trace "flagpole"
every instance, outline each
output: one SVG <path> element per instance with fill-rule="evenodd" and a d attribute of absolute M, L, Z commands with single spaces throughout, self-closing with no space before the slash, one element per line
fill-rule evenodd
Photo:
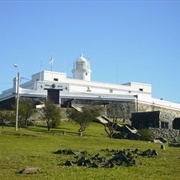
<path fill-rule="evenodd" d="M 51 66 L 51 72 L 52 70 L 53 63 L 54 59 L 52 55 L 49 63 Z"/>

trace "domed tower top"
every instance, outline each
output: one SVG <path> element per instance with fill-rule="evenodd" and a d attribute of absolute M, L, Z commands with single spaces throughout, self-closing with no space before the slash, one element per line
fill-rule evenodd
<path fill-rule="evenodd" d="M 76 61 L 74 64 L 74 67 L 72 71 L 73 75 L 74 80 L 75 79 L 79 79 L 89 81 L 91 80 L 91 73 L 90 64 L 83 56 L 83 54 L 81 54 L 81 55 Z"/>

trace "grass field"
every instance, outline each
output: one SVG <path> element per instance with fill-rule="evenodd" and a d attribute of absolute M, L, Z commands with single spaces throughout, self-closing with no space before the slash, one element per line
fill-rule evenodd
<path fill-rule="evenodd" d="M 162 150 L 159 144 L 149 143 L 141 141 L 117 139 L 110 139 L 105 132 L 102 125 L 96 123 L 92 123 L 85 132 L 82 137 L 78 136 L 77 131 L 79 127 L 73 123 L 65 123 L 57 129 L 52 129 L 51 132 L 47 132 L 47 129 L 43 127 L 29 127 L 25 129 L 24 128 L 20 129 L 16 132 L 14 127 L 6 127 L 0 130 L 0 180 L 7 180 L 35 179 L 50 180 L 91 180 L 95 179 L 98 180 L 115 179 L 119 180 L 124 179 L 129 180 L 133 179 L 142 180 L 168 179 L 175 180 L 180 178 L 180 148 L 174 147 L 169 147 L 165 144 L 166 150 Z M 138 161 L 139 163 L 135 166 L 130 167 L 122 166 L 117 166 L 113 168 L 91 168 L 79 166 L 65 166 L 61 165 L 67 160 L 73 158 L 68 155 L 54 154 L 55 151 L 65 149 L 85 151 L 91 154 L 101 153 L 101 150 L 106 148 L 119 150 L 128 149 L 133 149 L 138 148 L 143 151 L 149 148 L 154 149 L 158 152 L 159 156 L 151 158 L 139 157 Z M 18 174 L 19 171 L 29 167 L 37 167 L 41 170 L 36 174 Z M 63 135 L 63 131 L 66 131 L 66 135 Z"/>

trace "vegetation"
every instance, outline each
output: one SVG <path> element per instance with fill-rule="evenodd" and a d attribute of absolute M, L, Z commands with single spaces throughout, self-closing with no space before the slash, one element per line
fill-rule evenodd
<path fill-rule="evenodd" d="M 87 107 L 83 107 L 82 109 L 82 112 L 80 112 L 74 109 L 69 110 L 68 113 L 69 118 L 73 120 L 78 124 L 80 125 L 80 129 L 77 131 L 82 132 L 84 132 L 90 123 L 94 120 L 99 116 L 101 115 L 102 108 L 98 106 L 91 106 Z"/>
<path fill-rule="evenodd" d="M 106 124 L 104 124 L 104 128 L 106 133 L 107 133 L 110 138 L 112 138 L 115 132 L 115 130 L 117 127 L 117 118 L 113 118 L 113 121 L 111 122 L 107 121 L 109 122 Z"/>
<path fill-rule="evenodd" d="M 147 179 L 149 180 L 154 179 L 162 180 L 167 179 L 179 180 L 180 170 L 179 162 L 180 158 L 180 148 L 170 147 L 166 144 L 166 150 L 160 149 L 161 144 L 148 143 L 143 141 L 116 139 L 110 139 L 105 132 L 103 126 L 97 123 L 91 123 L 84 133 L 84 136 L 80 137 L 77 134 L 77 129 L 79 125 L 73 122 L 69 123 L 64 123 L 58 128 L 51 129 L 51 131 L 47 131 L 45 127 L 39 127 L 29 126 L 25 128 L 21 128 L 17 133 L 13 127 L 6 127 L 0 131 L 0 174 L 1 180 L 6 180 L 11 179 L 15 180 L 34 179 L 42 180 L 46 179 L 49 180 L 54 179 L 83 180 L 87 179 L 89 180 L 96 179 L 100 180 L 119 179 L 131 180 L 136 179 L 140 180 Z M 101 150 L 106 148 L 111 150 L 112 149 L 118 150 L 138 148 L 143 151 L 147 149 L 155 149 L 159 155 L 153 158 L 148 158 L 146 157 L 138 159 L 139 163 L 135 166 L 131 167 L 121 166 L 107 169 L 101 168 L 90 168 L 78 166 L 63 166 L 66 160 L 70 159 L 69 155 L 54 154 L 57 150 L 66 149 L 85 151 L 89 154 L 94 155 L 97 153 L 101 154 Z M 37 167 L 41 170 L 36 174 L 18 174 L 19 171 L 29 167 Z M 63 135 L 63 131 L 66 131 L 66 135 Z"/>
<path fill-rule="evenodd" d="M 45 106 L 43 109 L 44 113 L 44 115 L 43 119 L 46 121 L 47 125 L 48 131 L 50 131 L 50 128 L 54 128 L 58 126 L 60 124 L 61 114 L 60 108 L 59 108 L 54 104 L 50 101 L 46 101 Z"/>
<path fill-rule="evenodd" d="M 14 111 L 2 110 L 0 112 L 0 123 L 3 129 L 4 127 L 7 122 L 13 120 L 11 119 L 15 119 L 15 116 Z"/>
<path fill-rule="evenodd" d="M 18 112 L 19 116 L 19 122 L 20 122 L 22 126 L 27 126 L 28 124 L 28 119 L 32 116 L 35 111 L 33 107 L 33 104 L 31 103 L 28 103 L 24 104 L 19 104 L 19 114 Z"/>
<path fill-rule="evenodd" d="M 138 135 L 139 133 L 142 137 L 143 138 L 146 140 L 151 141 L 154 139 L 154 135 L 147 129 L 139 129 L 138 131 Z"/>

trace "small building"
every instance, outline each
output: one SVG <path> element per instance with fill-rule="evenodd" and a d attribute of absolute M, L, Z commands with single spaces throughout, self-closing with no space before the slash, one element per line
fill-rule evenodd
<path fill-rule="evenodd" d="M 153 111 L 149 112 L 144 112 L 132 113 L 131 120 L 130 118 L 132 126 L 138 129 L 155 128 L 162 128 L 169 129 L 173 128 L 173 125 L 172 125 L 174 117 L 173 114 L 165 112 L 157 111 Z"/>

